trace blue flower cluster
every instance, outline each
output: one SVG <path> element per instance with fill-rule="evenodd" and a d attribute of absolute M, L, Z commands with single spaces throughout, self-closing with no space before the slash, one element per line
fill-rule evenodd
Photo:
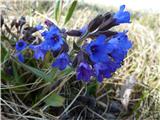
<path fill-rule="evenodd" d="M 94 74 L 97 78 L 100 83 L 103 79 L 104 78 L 110 78 L 112 74 L 113 73 L 117 70 L 116 69 L 120 67 L 123 60 L 127 54 L 127 53 L 130 47 L 131 49 L 132 44 L 131 43 L 128 39 L 127 34 L 126 36 L 125 32 L 121 32 L 123 33 L 118 33 L 118 34 L 109 39 L 107 39 L 105 35 L 99 35 L 96 39 L 91 41 L 85 48 L 85 53 L 86 51 L 89 56 L 91 61 L 92 61 Z"/>
<path fill-rule="evenodd" d="M 55 61 L 52 63 L 52 67 L 56 67 L 60 70 L 64 70 L 67 66 L 72 67 L 76 69 L 76 75 L 78 80 L 82 80 L 88 83 L 92 77 L 96 77 L 99 82 L 102 82 L 104 78 L 110 78 L 115 71 L 120 67 L 123 61 L 126 56 L 128 51 L 132 46 L 131 42 L 129 41 L 128 37 L 125 32 L 118 32 L 110 31 L 109 29 L 114 26 L 123 23 L 130 23 L 130 14 L 128 11 L 124 11 L 125 7 L 126 6 L 122 5 L 117 13 L 113 14 L 108 13 L 104 15 L 99 16 L 86 25 L 80 30 L 72 30 L 70 31 L 62 30 L 53 23 L 48 20 L 45 22 L 48 27 L 47 30 L 43 30 L 43 29 L 44 27 L 40 25 L 36 26 L 36 31 L 42 30 L 44 31 L 41 33 L 43 41 L 37 45 L 29 45 L 29 49 L 31 49 L 34 53 L 33 57 L 38 60 L 38 59 L 45 60 L 46 52 L 51 52 L 54 58 L 56 57 Z M 82 44 L 78 45 L 77 43 L 78 48 L 74 54 L 74 58 L 73 62 L 72 59 L 68 53 L 69 49 L 69 45 L 65 42 L 66 38 L 66 35 L 70 36 L 74 36 L 79 37 L 80 41 L 85 34 L 85 42 L 81 41 Z M 17 55 L 20 62 L 24 62 L 23 56 L 21 52 L 26 48 L 27 44 L 24 40 L 19 40 L 16 44 Z M 90 37 L 92 40 L 89 42 Z"/>

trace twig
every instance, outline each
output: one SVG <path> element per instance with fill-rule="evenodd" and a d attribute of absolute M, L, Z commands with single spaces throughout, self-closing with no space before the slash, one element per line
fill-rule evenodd
<path fill-rule="evenodd" d="M 87 107 L 86 107 L 89 111 L 101 118 L 101 119 L 106 120 L 105 118 L 97 113 L 91 109 Z"/>
<path fill-rule="evenodd" d="M 60 113 L 62 114 L 57 118 L 59 118 L 65 113 L 67 113 L 65 112 L 69 109 L 79 96 L 85 87 L 83 86 L 79 92 L 73 100 L 63 112 L 64 113 Z"/>
<path fill-rule="evenodd" d="M 81 114 L 82 114 L 85 109 L 86 111 L 86 107 L 84 107 L 81 111 L 78 117 L 77 116 L 77 120 L 80 120 Z"/>

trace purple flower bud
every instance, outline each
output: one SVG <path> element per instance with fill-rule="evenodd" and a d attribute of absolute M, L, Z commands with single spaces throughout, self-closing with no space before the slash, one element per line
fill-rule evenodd
<path fill-rule="evenodd" d="M 89 82 L 90 78 L 93 74 L 93 72 L 90 66 L 87 62 L 81 62 L 78 66 L 76 73 L 77 71 L 77 78 L 78 80 L 82 80 L 86 82 Z"/>

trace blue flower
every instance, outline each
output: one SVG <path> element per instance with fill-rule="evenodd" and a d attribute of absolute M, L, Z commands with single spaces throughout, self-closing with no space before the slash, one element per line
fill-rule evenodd
<path fill-rule="evenodd" d="M 110 58 L 111 56 L 116 63 L 121 63 L 127 54 L 128 51 L 132 46 L 131 42 L 129 41 L 127 35 L 126 36 L 125 32 L 121 32 L 123 33 L 118 33 L 115 37 L 108 41 L 108 44 L 111 44 L 113 47 L 114 45 L 114 47 L 111 53 L 110 54 Z"/>
<path fill-rule="evenodd" d="M 77 71 L 77 79 L 80 80 L 85 80 L 83 81 L 87 82 L 91 79 L 90 78 L 93 74 L 93 72 L 90 66 L 87 62 L 81 62 L 78 67 L 76 73 Z"/>
<path fill-rule="evenodd" d="M 64 70 L 67 66 L 68 64 L 69 66 L 70 61 L 69 57 L 67 53 L 64 53 L 60 54 L 52 64 L 52 67 L 56 67 L 60 69 L 58 70 Z"/>
<path fill-rule="evenodd" d="M 108 61 L 109 57 L 108 59 L 107 53 L 110 53 L 112 50 L 113 49 L 111 45 L 110 44 L 106 44 L 105 39 L 106 41 L 106 36 L 104 35 L 99 35 L 96 39 L 95 41 L 91 41 L 86 47 L 86 49 L 85 49 L 88 54 L 89 55 L 91 60 L 95 63 Z"/>
<path fill-rule="evenodd" d="M 43 27 L 40 23 L 39 25 L 35 26 L 36 30 L 38 31 L 43 29 Z"/>
<path fill-rule="evenodd" d="M 31 48 L 34 52 L 34 58 L 38 60 L 39 59 L 41 59 L 43 61 L 47 51 L 42 49 L 41 48 L 41 44 L 39 45 L 30 45 L 30 50 Z"/>
<path fill-rule="evenodd" d="M 57 28 L 53 26 L 51 26 L 48 31 L 43 32 L 42 35 L 44 38 L 45 39 L 41 44 L 42 49 L 49 51 L 50 50 L 56 51 L 60 49 L 61 49 L 61 47 L 64 43 L 63 38 L 58 28 Z"/>
<path fill-rule="evenodd" d="M 16 42 L 16 49 L 17 51 L 21 51 L 25 49 L 27 45 L 28 44 L 24 41 L 22 40 L 18 40 L 20 41 Z"/>
<path fill-rule="evenodd" d="M 130 13 L 128 11 L 124 11 L 125 7 L 125 5 L 121 5 L 119 11 L 116 13 L 114 13 L 116 14 L 112 17 L 115 18 L 117 24 L 124 23 L 130 23 Z"/>
<path fill-rule="evenodd" d="M 121 65 L 118 63 L 113 62 L 115 61 L 108 61 L 105 63 L 97 63 L 94 65 L 95 75 L 96 76 L 98 81 L 101 82 L 102 82 L 104 78 L 109 78 L 113 75 L 111 74 L 114 73 Z"/>
<path fill-rule="evenodd" d="M 107 39 L 106 41 L 106 37 L 103 35 L 99 35 L 101 36 L 97 37 L 95 41 L 90 41 L 92 42 L 87 45 L 86 49 L 85 49 L 88 54 L 94 65 L 93 64 L 95 75 L 100 83 L 101 81 L 102 83 L 103 78 L 110 78 L 115 71 L 120 67 L 124 59 L 127 54 L 128 50 L 132 47 L 132 45 L 128 38 L 126 34 L 125 33 L 127 32 L 119 32 L 119 33 L 115 35 L 110 39 Z"/>
<path fill-rule="evenodd" d="M 27 44 L 25 41 L 21 40 L 20 39 L 17 43 L 16 41 L 16 48 L 15 46 L 16 50 L 16 56 L 17 56 L 19 61 L 22 62 L 24 62 L 24 58 L 22 53 L 20 52 L 26 48 Z"/>
<path fill-rule="evenodd" d="M 103 81 L 103 78 L 110 78 L 111 76 L 111 72 L 109 70 L 109 66 L 108 68 L 107 64 L 101 63 L 96 63 L 94 66 L 95 74 L 97 78 L 98 81 L 101 82 Z"/>
<path fill-rule="evenodd" d="M 19 61 L 22 62 L 24 62 L 24 58 L 23 54 L 19 53 L 17 53 L 16 56 L 17 56 Z"/>

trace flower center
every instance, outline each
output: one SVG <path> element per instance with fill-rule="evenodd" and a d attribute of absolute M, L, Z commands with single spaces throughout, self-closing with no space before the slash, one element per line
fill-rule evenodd
<path fill-rule="evenodd" d="M 99 46 L 91 46 L 91 49 L 92 53 L 96 53 L 97 51 L 97 47 Z"/>
<path fill-rule="evenodd" d="M 24 45 L 23 42 L 19 42 L 18 45 L 20 47 L 22 47 Z"/>
<path fill-rule="evenodd" d="M 54 34 L 51 39 L 55 41 L 58 41 L 59 40 L 59 36 L 55 34 Z"/>
<path fill-rule="evenodd" d="M 82 76 L 86 76 L 87 72 L 88 73 L 85 67 L 83 66 L 81 66 L 80 69 Z"/>

